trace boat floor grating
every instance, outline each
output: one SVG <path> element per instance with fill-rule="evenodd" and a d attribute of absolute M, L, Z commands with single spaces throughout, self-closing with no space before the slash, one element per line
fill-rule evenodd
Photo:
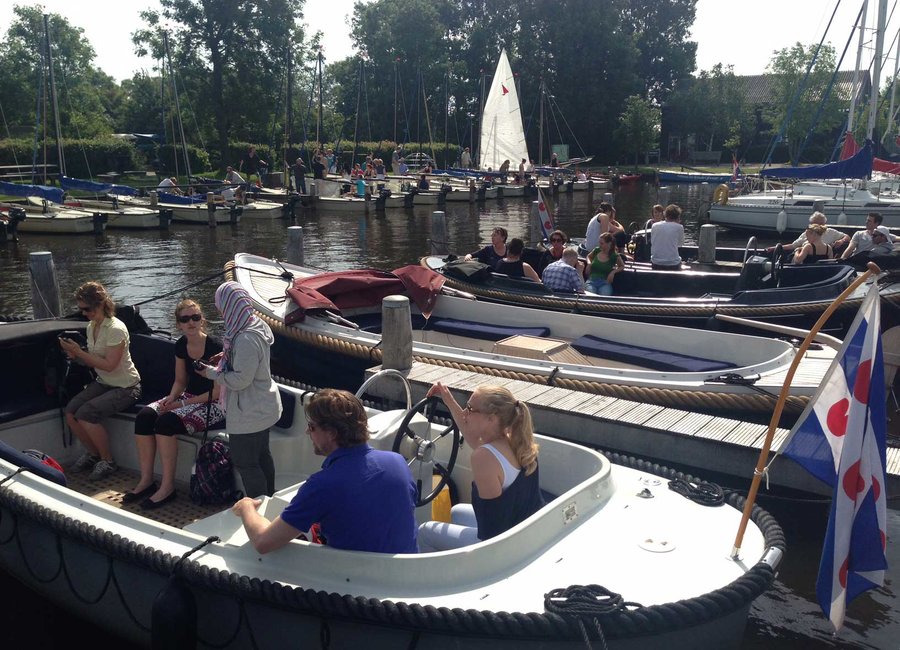
<path fill-rule="evenodd" d="M 188 485 L 180 484 L 175 487 L 178 495 L 174 501 L 154 510 L 145 510 L 140 507 L 140 502 L 122 504 L 122 498 L 138 482 L 139 472 L 120 469 L 113 474 L 97 481 L 88 480 L 89 472 L 66 475 L 69 488 L 81 494 L 104 503 L 112 507 L 126 510 L 164 524 L 179 528 L 219 512 L 226 507 L 222 505 L 210 506 L 199 506 L 190 501 Z"/>

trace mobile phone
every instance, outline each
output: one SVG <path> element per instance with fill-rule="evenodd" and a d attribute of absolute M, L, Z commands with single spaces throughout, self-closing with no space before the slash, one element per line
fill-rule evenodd
<path fill-rule="evenodd" d="M 201 360 L 194 360 L 192 364 L 195 371 L 201 372 L 208 366 Z"/>
<path fill-rule="evenodd" d="M 58 334 L 58 338 L 63 339 L 67 339 L 73 341 L 81 347 L 85 347 L 87 345 L 87 341 L 85 337 L 81 332 L 72 330 L 68 330 L 62 332 Z"/>

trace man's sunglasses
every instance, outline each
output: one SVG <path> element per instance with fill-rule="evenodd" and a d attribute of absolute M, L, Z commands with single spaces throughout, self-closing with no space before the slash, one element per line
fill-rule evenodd
<path fill-rule="evenodd" d="M 179 323 L 185 324 L 191 321 L 199 322 L 203 319 L 202 315 L 198 314 L 191 315 L 179 316 L 177 319 Z"/>

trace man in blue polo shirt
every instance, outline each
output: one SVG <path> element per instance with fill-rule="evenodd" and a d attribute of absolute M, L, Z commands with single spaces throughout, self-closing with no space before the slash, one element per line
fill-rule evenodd
<path fill-rule="evenodd" d="M 263 554 L 279 548 L 316 526 L 318 534 L 327 545 L 340 549 L 390 553 L 416 553 L 417 525 L 414 514 L 417 491 L 411 472 L 404 458 L 396 453 L 372 449 L 367 443 L 369 435 L 365 410 L 359 399 L 347 391 L 328 389 L 316 394 L 305 408 L 308 424 L 307 430 L 317 455 L 325 456 L 321 471 L 310 476 L 278 518 L 271 522 L 257 512 L 262 500 L 244 497 L 233 506 L 233 513 L 241 519 L 250 540 L 258 552 Z"/>

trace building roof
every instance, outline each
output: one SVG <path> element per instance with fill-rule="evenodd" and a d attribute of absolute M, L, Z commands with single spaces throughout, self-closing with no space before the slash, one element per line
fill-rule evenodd
<path fill-rule="evenodd" d="M 751 105 L 762 105 L 773 104 L 774 96 L 772 85 L 774 75 L 768 74 L 761 75 L 753 75 L 735 76 L 736 80 L 744 90 L 744 97 L 746 102 Z M 831 92 L 837 96 L 849 99 L 855 76 L 855 72 L 851 70 L 838 71 L 835 81 L 835 87 Z M 859 74 L 862 81 L 862 97 L 867 96 L 871 85 L 869 70 L 860 70 Z"/>

